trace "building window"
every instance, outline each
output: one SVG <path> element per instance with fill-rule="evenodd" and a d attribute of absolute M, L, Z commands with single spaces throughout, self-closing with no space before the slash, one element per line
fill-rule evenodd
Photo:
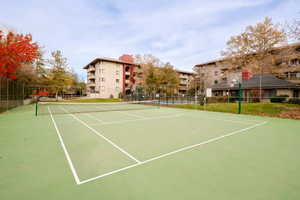
<path fill-rule="evenodd" d="M 119 76 L 120 72 L 117 68 L 116 73 L 117 76 L 118 74 Z"/>
<path fill-rule="evenodd" d="M 119 83 L 119 79 L 116 79 L 116 83 Z"/>
<path fill-rule="evenodd" d="M 300 60 L 296 58 L 297 59 L 293 59 L 290 61 L 291 65 L 300 65 Z"/>
<path fill-rule="evenodd" d="M 214 72 L 215 76 L 218 76 L 218 71 L 216 71 Z"/>
<path fill-rule="evenodd" d="M 201 77 L 204 77 L 205 75 L 205 73 L 201 73 Z"/>
<path fill-rule="evenodd" d="M 104 77 L 101 77 L 101 82 L 104 82 L 105 81 Z"/>
<path fill-rule="evenodd" d="M 215 79 L 214 84 L 217 84 L 218 82 L 218 80 L 216 80 Z"/>

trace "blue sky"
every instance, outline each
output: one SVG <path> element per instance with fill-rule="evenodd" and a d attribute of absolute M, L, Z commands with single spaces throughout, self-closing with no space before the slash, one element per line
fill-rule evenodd
<path fill-rule="evenodd" d="M 8 28 L 23 33 L 31 33 L 34 40 L 39 42 L 49 52 L 55 50 L 62 50 L 67 59 L 69 64 L 81 77 L 85 77 L 85 73 L 82 67 L 93 59 L 100 56 L 117 58 L 124 53 L 131 54 L 138 54 L 151 53 L 165 62 L 170 61 L 177 69 L 190 70 L 196 64 L 221 57 L 219 52 L 224 49 L 226 42 L 231 35 L 238 34 L 247 26 L 262 21 L 264 17 L 269 16 L 276 22 L 284 23 L 294 18 L 299 18 L 300 0 L 175 0 L 171 1 L 163 0 L 57 0 L 48 1 L 38 0 L 11 0 L 1 2 L 0 27 Z"/>

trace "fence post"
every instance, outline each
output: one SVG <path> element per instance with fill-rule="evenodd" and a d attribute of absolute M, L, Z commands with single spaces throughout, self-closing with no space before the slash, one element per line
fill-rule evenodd
<path fill-rule="evenodd" d="M 6 112 L 8 110 L 9 106 L 9 82 L 7 78 L 6 77 L 7 87 L 7 94 L 6 94 L 7 96 L 7 100 L 6 105 L 7 103 L 6 108 L 7 106 Z"/>
<path fill-rule="evenodd" d="M 239 95 L 238 100 L 239 98 L 238 103 L 238 114 L 242 113 L 241 112 L 241 108 L 242 94 L 242 86 L 240 82 L 239 84 Z"/>
<path fill-rule="evenodd" d="M 25 99 L 24 93 L 25 95 L 24 86 L 24 82 L 22 85 L 22 105 L 24 105 L 24 97 Z"/>
<path fill-rule="evenodd" d="M 0 75 L 0 113 L 2 110 L 2 105 L 3 107 L 2 102 L 2 78 Z"/>

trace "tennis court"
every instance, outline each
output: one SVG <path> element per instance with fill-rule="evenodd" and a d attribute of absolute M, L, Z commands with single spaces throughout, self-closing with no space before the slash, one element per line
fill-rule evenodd
<path fill-rule="evenodd" d="M 15 128 L 20 131 L 29 124 L 28 130 L 23 130 L 30 145 L 26 146 L 26 142 L 17 141 L 30 149 L 26 154 L 27 159 L 15 157 L 24 162 L 17 173 L 25 173 L 18 177 L 29 179 L 28 172 L 32 178 L 34 186 L 39 185 L 44 193 L 43 199 L 49 199 L 64 194 L 66 198 L 79 199 L 102 197 L 108 199 L 180 199 L 187 194 L 192 200 L 202 196 L 211 199 L 262 199 L 266 197 L 274 199 L 283 199 L 273 194 L 283 195 L 295 200 L 299 195 L 299 171 L 300 164 L 299 159 L 293 159 L 300 151 L 299 121 L 210 112 L 162 107 L 151 104 L 130 104 L 116 103 L 110 104 L 47 103 L 38 105 L 38 115 L 34 117 L 34 105 L 19 108 L 7 115 L 13 125 L 12 119 L 24 119 Z M 19 183 L 10 181 L 16 179 L 9 171 L 7 176 L 2 176 L 1 187 L 11 186 L 11 192 L 20 187 L 24 189 L 22 194 L 28 197 L 36 196 L 32 192 L 34 187 L 26 185 L 22 179 Z M 9 157 L 10 153 L 15 154 L 22 147 L 12 150 L 8 146 L 4 146 L 2 158 Z M 5 190 L 0 197 L 15 197 L 16 195 Z M 48 167 L 42 173 L 34 163 Z M 8 164 L 4 163 L 5 159 L 0 159 L 4 165 L 2 170 L 7 170 Z M 63 191 L 54 189 L 54 185 L 62 185 Z M 156 197 L 159 187 L 163 190 L 160 195 Z M 6 136 L 6 141 L 13 140 L 12 136 Z M 5 119 L 2 114 L 0 124 Z M 239 194 L 233 193 L 238 188 Z M 40 176 L 33 177 L 36 173 Z M 257 192 L 263 192 L 258 196 Z M 45 162 L 45 166 L 41 162 Z"/>

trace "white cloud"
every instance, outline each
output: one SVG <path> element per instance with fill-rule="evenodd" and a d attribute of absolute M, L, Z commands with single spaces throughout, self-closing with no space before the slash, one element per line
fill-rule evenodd
<path fill-rule="evenodd" d="M 0 14 L 0 24 L 12 26 L 21 32 L 29 32 L 33 34 L 34 39 L 44 45 L 50 51 L 60 48 L 67 57 L 71 66 L 78 72 L 84 74 L 82 67 L 97 56 L 117 57 L 124 53 L 151 53 L 165 61 L 169 61 L 178 68 L 190 70 L 195 64 L 219 57 L 219 53 L 224 47 L 226 41 L 230 35 L 239 33 L 245 25 L 253 24 L 267 16 L 272 16 L 277 22 L 292 18 L 297 12 L 297 0 L 289 0 L 279 3 L 275 0 L 238 0 L 208 1 L 204 0 L 176 1 L 159 0 L 147 1 L 125 1 L 121 0 L 83 1 L 60 0 L 44 1 L 33 0 L 17 4 L 6 2 L 1 7 L 5 7 Z"/>

